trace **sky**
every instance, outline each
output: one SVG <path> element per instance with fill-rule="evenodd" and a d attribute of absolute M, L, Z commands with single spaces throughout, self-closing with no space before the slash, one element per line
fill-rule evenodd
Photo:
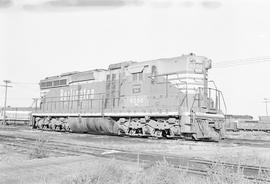
<path fill-rule="evenodd" d="M 11 86 L 8 90 L 8 106 L 30 106 L 33 102 L 32 98 L 39 97 L 39 81 L 46 77 L 72 71 L 81 71 L 99 68 L 107 68 L 109 64 L 130 60 L 137 61 L 143 61 L 167 57 L 173 57 L 192 52 L 212 59 L 213 67 L 209 72 L 209 80 L 214 80 L 218 88 L 222 91 L 226 101 L 227 113 L 234 114 L 249 114 L 255 116 L 266 114 L 263 98 L 270 98 L 270 20 L 270 2 L 265 0 L 120 0 L 0 0 L 0 85 L 4 79 L 12 80 Z M 4 89 L 3 86 L 0 90 L 0 106 L 4 105 Z"/>

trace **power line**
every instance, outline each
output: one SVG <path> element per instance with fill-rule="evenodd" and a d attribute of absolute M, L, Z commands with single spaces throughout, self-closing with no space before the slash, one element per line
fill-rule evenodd
<path fill-rule="evenodd" d="M 218 64 L 224 64 L 229 63 L 232 62 L 230 63 L 240 62 L 244 62 L 258 60 L 269 60 L 270 58 L 270 56 L 265 56 L 263 57 L 256 57 L 250 58 L 238 59 L 226 60 L 218 62 Z"/>
<path fill-rule="evenodd" d="M 236 59 L 226 60 L 218 62 L 219 63 L 221 63 L 231 61 L 247 61 L 261 59 L 269 59 L 270 57 L 270 56 L 264 56 L 260 57 L 255 57 L 240 59 Z"/>
<path fill-rule="evenodd" d="M 39 85 L 39 83 L 35 83 L 23 82 L 12 82 L 12 84 L 25 85 Z"/>
<path fill-rule="evenodd" d="M 232 67 L 236 66 L 245 65 L 261 63 L 270 62 L 270 56 L 265 56 L 267 57 L 262 57 L 250 58 L 242 59 L 230 60 L 219 62 L 212 64 L 214 65 L 213 68 L 221 68 Z"/>

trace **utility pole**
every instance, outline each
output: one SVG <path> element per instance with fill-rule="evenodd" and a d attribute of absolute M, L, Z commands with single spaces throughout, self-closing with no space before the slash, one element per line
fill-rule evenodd
<path fill-rule="evenodd" d="M 3 83 L 4 81 L 5 85 L 0 85 L 1 87 L 5 87 L 5 94 L 4 107 L 3 120 L 3 124 L 6 124 L 6 111 L 7 97 L 7 91 L 8 87 L 13 87 L 8 85 L 8 84 L 12 82 L 9 80 L 4 80 Z"/>
<path fill-rule="evenodd" d="M 270 103 L 270 99 L 264 98 L 264 102 L 262 103 L 265 103 L 266 111 L 266 116 L 268 116 L 268 103 Z"/>

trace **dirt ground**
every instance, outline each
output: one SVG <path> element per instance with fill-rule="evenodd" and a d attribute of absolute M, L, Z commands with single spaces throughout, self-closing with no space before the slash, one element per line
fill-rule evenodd
<path fill-rule="evenodd" d="M 102 159 L 90 156 L 69 156 L 56 158 L 55 157 L 39 159 L 29 160 L 22 160 L 19 162 L 13 162 L 7 165 L 7 164 L 0 165 L 0 183 L 2 184 L 6 183 L 7 184 L 18 184 L 16 183 L 25 184 L 34 184 L 38 183 L 43 184 L 48 183 L 52 184 L 61 183 L 63 179 L 68 177 L 77 176 L 81 173 L 87 171 L 88 175 L 96 169 L 99 164 L 112 161 L 108 159 Z M 125 168 L 125 170 L 134 170 L 138 168 L 135 163 L 119 161 Z"/>
<path fill-rule="evenodd" d="M 102 135 L 80 134 L 53 132 L 48 132 L 37 130 L 33 130 L 29 128 L 18 128 L 14 127 L 4 128 L 0 127 L 0 135 L 9 135 L 24 136 L 38 139 L 41 136 L 45 137 L 49 140 L 56 140 L 62 142 L 66 142 L 78 145 L 100 146 L 108 148 L 113 151 L 119 149 L 127 150 L 139 153 L 142 152 L 164 154 L 164 156 L 173 155 L 198 158 L 244 164 L 264 166 L 270 166 L 270 148 L 269 144 L 261 144 L 258 146 L 254 146 L 241 145 L 233 143 L 198 142 L 178 140 L 162 140 L 111 136 Z M 73 157 L 69 156 L 65 157 L 52 157 L 41 159 L 32 159 L 29 157 L 29 153 L 22 153 L 14 147 L 7 146 L 2 143 L 0 138 L 0 183 L 55 183 L 59 182 L 59 179 L 69 175 L 79 173 L 82 169 L 90 170 L 94 167 L 102 162 L 107 162 L 110 160 L 103 158 L 98 158 L 90 156 L 79 156 Z M 127 169 L 138 169 L 137 163 L 132 163 L 126 162 Z M 259 135 L 267 140 L 269 136 L 269 134 Z M 230 136 L 238 136 L 235 134 L 230 134 Z M 244 136 L 239 134 L 238 137 Z"/>

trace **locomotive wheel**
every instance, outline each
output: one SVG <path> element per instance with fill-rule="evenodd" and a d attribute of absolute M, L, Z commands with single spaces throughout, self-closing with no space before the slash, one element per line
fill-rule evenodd
<path fill-rule="evenodd" d="M 173 130 L 171 129 L 169 129 L 169 135 L 170 133 L 169 137 L 175 137 L 175 134 Z"/>
<path fill-rule="evenodd" d="M 71 132 L 71 130 L 68 124 L 67 123 L 64 127 L 64 130 L 67 132 Z"/>
<path fill-rule="evenodd" d="M 58 130 L 61 131 L 62 131 L 63 128 L 62 125 L 58 125 Z"/>
<path fill-rule="evenodd" d="M 118 129 L 117 131 L 117 135 L 120 136 L 122 135 L 121 129 Z"/>
<path fill-rule="evenodd" d="M 38 122 L 36 126 L 38 128 L 36 129 L 41 129 L 42 128 L 39 122 Z"/>
<path fill-rule="evenodd" d="M 154 128 L 151 127 L 150 130 L 150 134 L 152 137 L 156 137 L 156 134 Z"/>
<path fill-rule="evenodd" d="M 47 124 L 43 126 L 44 128 L 44 130 L 49 130 L 49 128 L 48 124 Z"/>
<path fill-rule="evenodd" d="M 59 125 L 57 125 L 55 130 L 58 131 L 62 130 L 61 129 Z"/>
<path fill-rule="evenodd" d="M 196 134 L 192 134 L 192 137 L 196 142 L 198 139 Z"/>
<path fill-rule="evenodd" d="M 156 130 L 155 133 L 155 137 L 160 138 L 162 137 L 162 131 L 158 130 Z"/>
<path fill-rule="evenodd" d="M 51 127 L 51 130 L 55 130 L 56 129 L 56 125 L 54 123 Z"/>
<path fill-rule="evenodd" d="M 65 127 L 62 123 L 61 125 L 61 131 L 64 132 L 66 131 Z"/>
<path fill-rule="evenodd" d="M 70 129 L 67 123 L 63 123 L 65 124 L 62 124 L 62 130 L 66 132 L 69 132 L 70 130 Z"/>
<path fill-rule="evenodd" d="M 162 137 L 167 137 L 168 134 L 167 133 L 165 130 L 162 130 L 161 133 Z"/>
<path fill-rule="evenodd" d="M 129 132 L 129 135 L 133 136 L 136 135 L 136 130 L 135 129 L 131 129 Z"/>

